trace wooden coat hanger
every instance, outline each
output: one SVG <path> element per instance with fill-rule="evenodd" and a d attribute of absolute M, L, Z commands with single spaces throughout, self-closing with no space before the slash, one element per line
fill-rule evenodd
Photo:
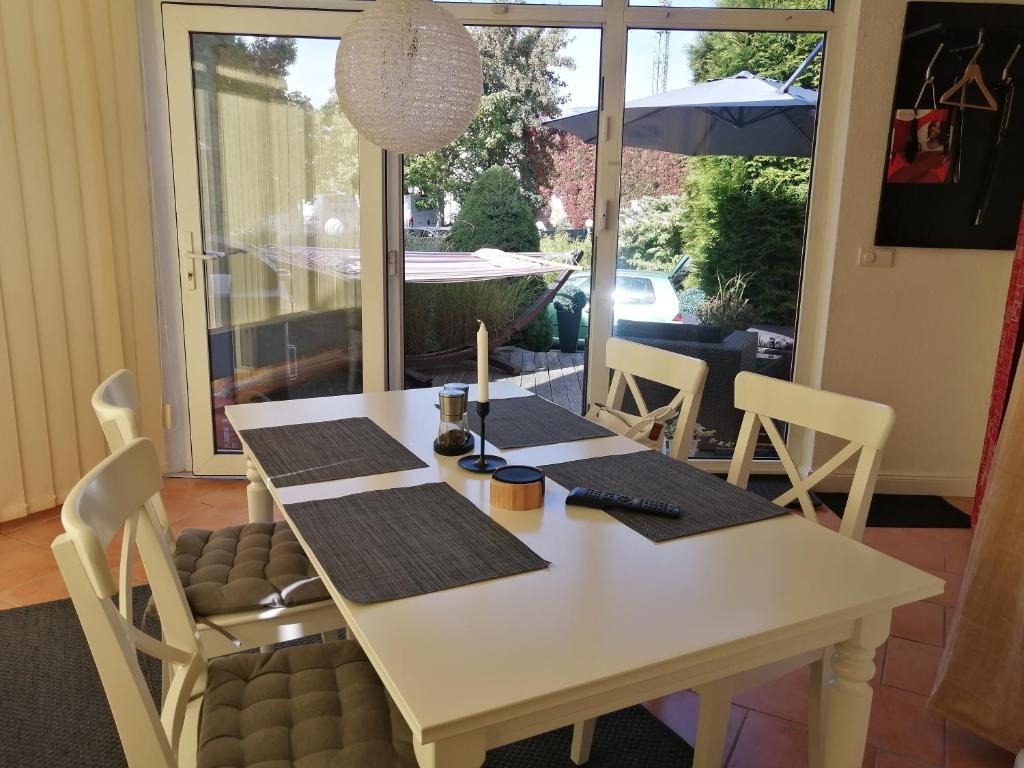
<path fill-rule="evenodd" d="M 990 111 L 998 111 L 998 104 L 984 81 L 982 72 L 977 60 L 985 46 L 983 29 L 979 33 L 978 43 L 974 53 L 960 79 L 940 97 L 940 102 L 945 105 L 971 109 L 980 109 Z M 986 105 L 971 104 L 966 101 L 966 94 L 967 88 L 971 83 L 975 84 L 985 99 Z M 959 100 L 952 99 L 959 93 Z"/>

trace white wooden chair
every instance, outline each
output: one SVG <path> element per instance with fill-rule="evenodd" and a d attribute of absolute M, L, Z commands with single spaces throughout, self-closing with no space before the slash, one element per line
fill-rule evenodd
<path fill-rule="evenodd" d="M 670 456 L 685 461 L 688 457 L 708 367 L 705 361 L 661 349 L 618 338 L 610 338 L 606 346 L 606 358 L 608 367 L 613 370 L 606 407 L 612 410 L 612 419 L 625 420 L 622 426 L 632 426 L 652 415 L 635 377 L 638 377 L 676 389 L 677 393 L 667 405 L 657 410 L 669 413 L 678 412 L 678 418 L 669 451 Z M 602 423 L 616 431 L 623 431 L 607 421 L 600 405 L 594 405 L 588 412 L 588 418 Z M 638 415 L 625 414 L 621 411 L 626 390 L 631 393 L 638 410 Z"/>
<path fill-rule="evenodd" d="M 193 606 L 194 618 L 199 626 L 201 647 L 207 656 L 216 656 L 256 647 L 268 647 L 276 643 L 310 635 L 327 633 L 344 627 L 344 621 L 332 599 L 326 598 L 314 601 L 282 606 L 242 606 L 226 612 L 205 612 Z M 116 451 L 141 436 L 137 420 L 138 394 L 132 375 L 128 370 L 120 370 L 101 383 L 92 396 L 92 405 L 111 451 Z M 122 616 L 131 622 L 134 542 L 126 532 L 121 549 L 119 569 L 119 608 Z M 147 503 L 166 538 L 171 551 L 175 552 L 180 541 L 174 535 L 159 493 L 155 493 Z M 290 556 L 309 559 L 295 546 Z M 222 529 L 208 533 L 212 539 L 232 529 Z"/>
<path fill-rule="evenodd" d="M 374 749 L 382 766 L 415 767 L 411 735 L 358 644 L 348 641 L 299 646 L 263 655 L 239 654 L 206 661 L 169 548 L 167 536 L 149 501 L 158 495 L 162 482 L 155 447 L 148 439 L 132 440 L 84 476 L 68 495 L 60 514 L 65 531 L 54 540 L 52 548 L 98 670 L 130 768 L 182 768 L 186 766 L 240 764 L 230 758 L 241 754 L 244 740 L 253 738 L 269 761 L 318 753 L 314 760 L 341 755 L 338 762 L 345 762 L 344 751 Z M 163 641 L 146 634 L 121 615 L 111 600 L 118 588 L 104 552 L 119 530 L 138 546 L 159 613 Z M 137 651 L 162 660 L 171 672 L 166 697 L 159 713 L 140 666 Z M 341 699 L 345 699 L 347 726 L 341 727 Z M 271 686 L 260 676 L 276 675 Z M 349 693 L 348 686 L 362 687 Z"/>
<path fill-rule="evenodd" d="M 745 372 L 735 378 L 735 406 L 745 412 L 727 481 L 743 488 L 747 486 L 759 433 L 763 427 L 778 455 L 793 488 L 772 500 L 783 507 L 798 499 L 803 513 L 810 521 L 819 521 L 808 491 L 856 456 L 857 462 L 839 533 L 859 541 L 863 533 L 880 466 L 882 451 L 894 424 L 894 410 L 889 406 Z M 809 714 L 809 766 L 819 768 L 823 765 L 823 736 L 826 684 L 831 675 L 832 648 L 828 647 L 699 686 L 700 704 L 693 768 L 720 768 L 723 759 L 732 698 L 739 694 L 804 666 L 811 666 Z M 807 477 L 801 476 L 774 421 L 778 420 L 844 440 L 848 443 Z M 593 730 L 593 720 L 575 725 L 571 757 L 578 765 L 587 761 Z"/>

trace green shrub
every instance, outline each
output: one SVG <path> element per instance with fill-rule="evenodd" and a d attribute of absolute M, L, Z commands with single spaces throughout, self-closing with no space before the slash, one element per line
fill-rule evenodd
<path fill-rule="evenodd" d="M 453 250 L 448 243 L 448 236 L 431 237 L 406 235 L 404 241 L 406 252 L 448 252 Z"/>
<path fill-rule="evenodd" d="M 554 337 L 554 331 L 550 318 L 545 311 L 536 317 L 513 341 L 515 345 L 534 352 L 545 352 L 551 349 Z"/>
<path fill-rule="evenodd" d="M 544 253 L 566 253 L 582 251 L 582 255 L 578 264 L 580 269 L 587 270 L 591 269 L 592 258 L 593 238 L 589 236 L 582 239 L 575 239 L 567 232 L 563 230 L 556 230 L 552 232 L 543 234 L 540 238 L 540 251 Z"/>
<path fill-rule="evenodd" d="M 707 300 L 707 295 L 700 287 L 692 286 L 677 292 L 681 312 L 698 315 L 700 307 Z"/>
<path fill-rule="evenodd" d="M 483 172 L 472 185 L 448 236 L 448 245 L 454 251 L 473 251 L 483 248 L 496 248 L 511 252 L 537 252 L 540 248 L 540 237 L 533 216 L 531 207 L 513 174 L 506 167 L 494 166 Z"/>
<path fill-rule="evenodd" d="M 711 295 L 718 289 L 719 276 L 745 274 L 752 276 L 745 291 L 759 321 L 783 325 L 794 324 L 798 300 L 801 257 L 810 165 L 808 160 L 799 158 L 706 157 L 691 158 L 688 180 L 688 204 L 685 214 L 687 249 L 694 262 L 693 282 Z"/>
<path fill-rule="evenodd" d="M 555 295 L 553 302 L 556 311 L 568 313 L 580 313 L 586 305 L 588 300 L 585 293 L 581 290 L 577 288 L 564 288 Z"/>
<path fill-rule="evenodd" d="M 697 315 L 703 325 L 719 326 L 726 332 L 745 330 L 754 319 L 754 309 L 745 295 L 748 285 L 747 275 L 738 274 L 723 283 L 719 277 L 717 291 L 706 299 L 698 308 Z"/>
<path fill-rule="evenodd" d="M 684 198 L 678 196 L 643 197 L 633 201 L 622 209 L 619 240 L 618 263 L 622 267 L 640 270 L 669 271 L 686 252 L 684 234 L 684 215 L 686 208 Z"/>
<path fill-rule="evenodd" d="M 506 328 L 531 300 L 527 298 L 533 290 L 526 277 L 458 283 L 408 283 L 405 287 L 404 317 L 406 353 L 414 355 L 456 348 L 473 341 L 480 319 L 493 331 Z"/>

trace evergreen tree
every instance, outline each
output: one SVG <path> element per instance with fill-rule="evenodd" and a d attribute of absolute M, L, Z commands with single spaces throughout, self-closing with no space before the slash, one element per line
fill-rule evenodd
<path fill-rule="evenodd" d="M 481 248 L 495 248 L 512 252 L 539 252 L 539 233 L 533 219 L 532 209 L 517 180 L 510 170 L 501 166 L 493 166 L 481 174 L 470 189 L 448 237 L 448 246 L 454 251 L 474 251 Z"/>

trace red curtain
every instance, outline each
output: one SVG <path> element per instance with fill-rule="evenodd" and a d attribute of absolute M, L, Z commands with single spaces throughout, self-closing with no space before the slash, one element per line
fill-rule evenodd
<path fill-rule="evenodd" d="M 990 408 L 972 515 L 972 524 L 977 525 L 994 453 L 1008 404 L 1013 375 L 1020 357 L 1024 338 L 1022 331 L 1022 315 L 1024 311 L 1024 214 L 1022 216 L 1018 234 L 1016 255 L 1013 264 L 1004 317 L 1003 328 L 994 378 Z"/>

